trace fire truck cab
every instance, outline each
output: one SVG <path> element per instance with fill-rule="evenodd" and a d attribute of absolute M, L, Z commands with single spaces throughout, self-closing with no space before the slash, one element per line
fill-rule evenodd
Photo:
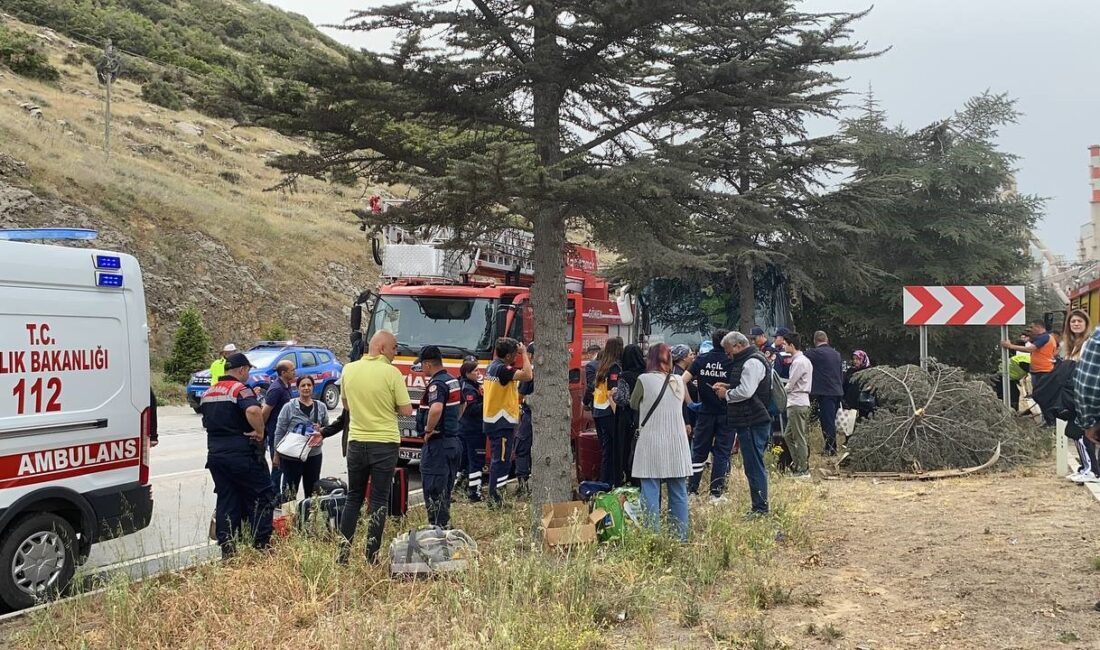
<path fill-rule="evenodd" d="M 94 543 L 140 530 L 148 525 L 153 510 L 148 468 L 151 403 L 146 307 L 141 272 L 135 257 L 114 252 L 3 240 L 12 233 L 0 232 L 0 603 L 18 610 L 64 591 Z"/>
<path fill-rule="evenodd" d="M 529 344 L 535 341 L 534 321 L 530 298 L 533 270 L 530 265 L 531 237 L 524 231 L 510 231 L 468 253 L 444 250 L 445 234 L 420 242 L 403 230 L 388 228 L 384 233 L 383 277 L 387 280 L 377 291 L 360 297 L 352 316 L 353 339 L 357 334 L 367 341 L 376 331 L 389 330 L 398 339 L 398 354 L 394 363 L 404 375 L 413 401 L 419 401 L 427 380 L 412 367 L 423 345 L 438 345 L 445 356 L 444 366 L 455 375 L 466 358 L 476 359 L 483 371 L 491 360 L 496 339 L 505 335 Z M 608 283 L 597 275 L 598 262 L 595 250 L 571 244 L 566 251 L 567 310 L 570 390 L 572 397 L 572 435 L 574 439 L 593 425 L 582 405 L 585 377 L 581 366 L 584 347 L 594 342 L 602 346 L 608 336 L 622 336 L 626 342 L 634 341 L 633 313 L 624 292 L 616 301 L 609 294 Z M 414 417 L 400 418 L 401 439 L 400 458 L 405 463 L 419 461 L 422 442 L 416 431 Z M 366 322 L 356 322 L 366 308 Z"/>

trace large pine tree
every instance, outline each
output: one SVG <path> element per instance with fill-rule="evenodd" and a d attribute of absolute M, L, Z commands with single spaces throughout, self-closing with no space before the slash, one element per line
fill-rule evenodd
<path fill-rule="evenodd" d="M 847 43 L 853 15 L 802 13 L 791 0 L 460 0 L 445 2 L 420 0 L 355 13 L 346 24 L 352 30 L 394 29 L 400 34 L 395 49 L 385 57 L 360 52 L 337 64 L 317 59 L 281 73 L 288 80 L 271 89 L 252 84 L 241 87 L 259 119 L 286 132 L 311 137 L 319 153 L 299 154 L 282 162 L 288 173 L 335 177 L 364 176 L 380 182 L 409 184 L 418 190 L 413 201 L 384 215 L 389 224 L 446 226 L 467 240 L 516 225 L 533 230 L 536 283 L 532 289 L 537 337 L 540 342 L 566 341 L 563 255 L 568 228 L 577 227 L 658 275 L 725 264 L 726 258 L 700 256 L 684 244 L 702 224 L 714 219 L 726 201 L 698 149 L 713 144 L 724 121 L 788 101 L 806 70 L 860 54 L 860 46 Z M 535 359 L 540 385 L 533 404 L 536 429 L 534 487 L 537 499 L 561 499 L 571 494 L 567 360 L 564 345 L 542 344 Z"/>
<path fill-rule="evenodd" d="M 882 272 L 869 278 L 839 278 L 822 294 L 806 300 L 800 321 L 806 329 L 826 329 L 844 349 L 862 348 L 879 362 L 900 364 L 914 362 L 917 356 L 917 330 L 902 325 L 902 294 L 904 285 L 1027 284 L 1032 265 L 1028 252 L 1031 232 L 1041 212 L 1042 200 L 1015 192 L 1014 169 L 1016 157 L 997 148 L 998 129 L 1016 120 L 1014 102 L 1002 95 L 984 94 L 972 99 L 953 115 L 916 131 L 890 125 L 886 115 L 870 100 L 859 116 L 846 122 L 843 134 L 852 177 L 840 191 L 875 197 L 869 210 L 875 217 L 864 222 L 862 234 L 852 237 L 845 253 L 827 263 L 841 272 L 868 265 Z M 941 361 L 975 370 L 993 371 L 997 354 L 998 328 L 966 327 L 931 327 L 930 352 Z"/>

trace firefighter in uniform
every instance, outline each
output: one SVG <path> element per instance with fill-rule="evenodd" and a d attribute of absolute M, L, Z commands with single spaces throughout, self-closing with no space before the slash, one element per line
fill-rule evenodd
<path fill-rule="evenodd" d="M 451 494 L 461 455 L 460 426 L 459 421 L 461 388 L 459 380 L 444 369 L 442 353 L 437 346 L 429 345 L 422 348 L 419 360 L 423 374 L 430 378 L 420 402 L 416 420 L 418 429 L 424 437 L 420 468 L 423 484 L 428 523 L 443 528 L 449 528 Z"/>
<path fill-rule="evenodd" d="M 203 425 L 207 432 L 208 456 L 206 466 L 212 477 L 217 497 L 215 515 L 216 536 L 224 559 L 232 556 L 244 521 L 249 521 L 255 548 L 266 548 L 270 542 L 275 495 L 264 456 L 264 424 L 258 399 L 252 389 L 245 385 L 251 365 L 243 353 L 234 353 L 226 358 L 224 374 L 205 393 L 200 403 Z"/>
<path fill-rule="evenodd" d="M 464 451 L 464 465 L 466 474 L 467 496 L 471 502 L 480 502 L 483 470 L 485 463 L 485 436 L 482 426 L 482 389 L 477 377 L 479 365 L 476 359 L 465 361 L 460 370 L 461 399 L 460 428 Z"/>
<path fill-rule="evenodd" d="M 486 370 L 483 392 L 483 430 L 489 441 L 492 453 L 488 481 L 488 491 L 490 499 L 490 507 L 498 507 L 504 504 L 500 489 L 508 478 L 513 451 L 512 446 L 516 427 L 520 418 L 520 400 L 518 388 L 519 383 L 534 380 L 531 363 L 527 356 L 526 348 L 516 340 L 506 337 L 500 337 L 495 344 L 494 358 Z"/>
<path fill-rule="evenodd" d="M 520 420 L 515 432 L 515 469 L 517 480 L 516 496 L 530 496 L 529 480 L 531 476 L 533 436 L 532 415 L 531 408 L 526 399 L 534 392 L 534 380 L 519 383 L 518 391 L 521 399 L 520 412 Z M 534 351 L 534 343 L 527 350 L 528 355 L 532 355 Z"/>

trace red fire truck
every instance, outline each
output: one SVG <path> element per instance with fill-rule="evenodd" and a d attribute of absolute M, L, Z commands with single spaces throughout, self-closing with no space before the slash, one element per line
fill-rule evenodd
<path fill-rule="evenodd" d="M 391 227 L 384 229 L 374 249 L 381 252 L 384 283 L 376 292 L 364 292 L 352 311 L 352 338 L 367 341 L 378 330 L 392 331 L 399 342 L 395 364 L 405 376 L 412 400 L 418 401 L 425 387 L 425 377 L 410 370 L 423 345 L 438 345 L 446 357 L 443 365 L 455 375 L 465 358 L 476 358 L 483 370 L 491 360 L 494 343 L 499 336 L 509 336 L 529 344 L 536 340 L 530 299 L 533 271 L 530 260 L 532 241 L 530 233 L 513 229 L 468 251 L 446 250 L 447 233 L 438 233 L 430 237 L 417 237 L 402 229 Z M 599 277 L 596 251 L 582 246 L 570 245 L 566 249 L 567 317 L 569 325 L 569 382 L 572 399 L 572 436 L 575 440 L 591 427 L 591 419 L 581 406 L 585 387 L 581 353 L 589 343 L 603 344 L 609 336 L 622 336 L 627 343 L 635 339 L 633 305 L 625 290 L 611 297 L 608 283 Z M 400 418 L 401 440 L 400 458 L 404 463 L 419 461 L 422 443 L 415 430 L 414 417 Z M 582 479 L 591 472 L 583 470 Z"/>

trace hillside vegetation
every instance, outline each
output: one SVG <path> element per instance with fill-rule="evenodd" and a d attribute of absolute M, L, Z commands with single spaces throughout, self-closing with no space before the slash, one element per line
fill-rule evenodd
<path fill-rule="evenodd" d="M 92 65 L 79 55 L 80 44 L 52 31 L 22 23 L 0 13 L 0 27 L 11 37 L 29 43 L 58 74 L 55 82 L 20 76 L 0 61 L 0 227 L 59 225 L 100 229 L 99 246 L 134 252 L 144 268 L 155 356 L 167 350 L 180 310 L 192 302 L 201 310 L 216 347 L 228 340 L 245 345 L 274 324 L 283 325 L 300 340 L 333 346 L 340 354 L 347 350 L 347 309 L 354 295 L 377 281 L 377 272 L 351 209 L 361 205 L 368 188 L 337 186 L 302 178 L 292 192 L 267 191 L 281 180 L 280 173 L 265 164 L 275 156 L 303 149 L 302 144 L 261 128 L 237 128 L 232 120 L 212 119 L 191 109 L 169 110 L 142 100 L 142 85 L 124 73 L 114 87 L 110 160 L 103 155 L 104 94 Z M 161 5 L 180 11 L 212 3 L 152 2 L 126 4 Z M 231 7 L 276 11 L 254 3 L 227 3 Z M 33 2 L 3 2 L 0 7 L 32 6 Z M 62 8 L 78 3 L 48 2 Z"/>
<path fill-rule="evenodd" d="M 25 22 L 49 28 L 80 42 L 77 54 L 93 65 L 102 54 L 101 44 L 108 38 L 121 50 L 124 76 L 142 85 L 146 98 L 169 108 L 191 107 L 213 117 L 239 117 L 240 107 L 223 92 L 225 81 L 239 74 L 262 80 L 264 67 L 280 64 L 300 57 L 333 55 L 343 47 L 318 31 L 304 16 L 288 13 L 257 0 L 33 0 L 1 0 L 0 9 Z"/>

